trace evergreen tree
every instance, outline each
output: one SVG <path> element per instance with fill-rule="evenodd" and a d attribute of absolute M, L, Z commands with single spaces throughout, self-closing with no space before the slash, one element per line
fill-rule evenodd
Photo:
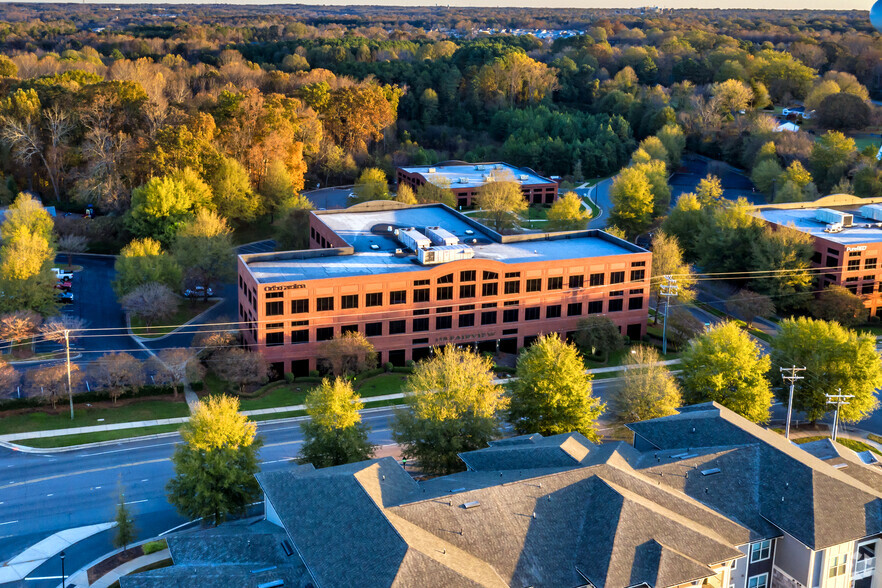
<path fill-rule="evenodd" d="M 129 509 L 125 501 L 125 497 L 121 486 L 119 492 L 119 496 L 115 520 L 117 524 L 114 535 L 113 542 L 114 547 L 118 548 L 127 549 L 127 547 L 135 538 L 137 533 L 135 527 L 133 518 Z"/>

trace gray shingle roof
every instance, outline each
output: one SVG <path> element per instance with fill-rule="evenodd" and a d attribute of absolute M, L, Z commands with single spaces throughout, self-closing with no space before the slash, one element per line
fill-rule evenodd
<path fill-rule="evenodd" d="M 544 467 L 570 467 L 582 463 L 597 446 L 591 443 L 580 432 L 546 437 L 535 435 L 517 437 L 505 442 L 494 442 L 487 448 L 461 453 L 460 457 L 470 470 L 507 470 Z"/>
<path fill-rule="evenodd" d="M 759 514 L 778 528 L 790 534 L 810 548 L 816 550 L 882 532 L 882 486 L 873 474 L 848 474 L 788 441 L 778 434 L 758 426 L 716 403 L 706 403 L 686 408 L 677 415 L 628 425 L 636 435 L 660 449 L 676 449 L 694 452 L 697 448 L 730 445 L 754 445 L 758 448 L 755 484 Z M 686 492 L 702 500 L 701 487 L 685 487 Z M 854 462 L 849 468 L 867 467 Z M 725 513 L 727 508 L 721 504 L 717 506 Z M 837 509 L 828 507 L 835 500 Z"/>

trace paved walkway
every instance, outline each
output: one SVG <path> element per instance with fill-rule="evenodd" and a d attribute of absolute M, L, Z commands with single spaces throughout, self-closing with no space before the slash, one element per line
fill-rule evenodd
<path fill-rule="evenodd" d="M 120 577 L 125 576 L 149 565 L 171 558 L 169 549 L 167 549 L 147 555 L 145 555 L 129 561 L 110 571 L 90 585 L 88 582 L 88 568 L 84 568 L 68 578 L 64 586 L 80 586 L 94 588 L 107 588 L 119 580 Z"/>
<path fill-rule="evenodd" d="M 74 528 L 58 532 L 30 547 L 8 562 L 0 568 L 0 584 L 11 582 L 21 581 L 29 574 L 55 555 L 68 548 L 72 545 L 91 536 L 116 526 L 115 522 L 105 523 Z"/>

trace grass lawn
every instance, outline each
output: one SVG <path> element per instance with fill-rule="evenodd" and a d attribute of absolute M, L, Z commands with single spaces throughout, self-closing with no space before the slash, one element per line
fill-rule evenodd
<path fill-rule="evenodd" d="M 0 418 L 0 434 L 22 433 L 31 431 L 52 430 L 149 420 L 183 417 L 188 416 L 189 412 L 183 396 L 179 395 L 177 402 L 170 397 L 166 400 L 154 400 L 140 401 L 114 407 L 87 407 L 83 405 L 75 405 L 75 417 L 72 421 L 69 417 L 69 411 L 65 411 L 63 402 L 59 403 L 60 414 L 55 414 L 40 411 L 36 412 L 6 415 Z"/>
<path fill-rule="evenodd" d="M 67 447 L 76 445 L 131 438 L 135 437 L 165 433 L 177 431 L 181 425 L 162 425 L 150 427 L 141 427 L 128 429 L 53 437 L 16 440 L 16 444 L 37 448 L 48 448 Z"/>
<path fill-rule="evenodd" d="M 179 306 L 175 314 L 168 318 L 161 321 L 160 328 L 148 327 L 141 318 L 132 316 L 131 321 L 132 331 L 140 337 L 147 338 L 154 338 L 162 336 L 172 332 L 177 327 L 191 320 L 217 303 L 217 301 L 185 300 Z"/>
<path fill-rule="evenodd" d="M 591 218 L 595 218 L 600 215 L 600 208 L 589 198 L 583 198 L 584 202 L 588 205 L 591 210 Z"/>
<path fill-rule="evenodd" d="M 841 437 L 837 439 L 838 443 L 856 452 L 861 452 L 869 450 L 877 454 L 882 455 L 882 452 L 867 444 L 856 440 Z M 824 439 L 828 439 L 829 435 L 820 435 L 816 436 L 802 437 L 793 439 L 793 442 L 797 444 L 803 444 Z"/>
<path fill-rule="evenodd" d="M 882 326 L 868 325 L 864 325 L 866 326 L 861 326 L 856 328 L 857 332 L 869 334 L 877 337 L 882 336 Z"/>

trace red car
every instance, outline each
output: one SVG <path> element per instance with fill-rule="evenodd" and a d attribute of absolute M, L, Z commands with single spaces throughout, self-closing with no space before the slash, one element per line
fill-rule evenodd
<path fill-rule="evenodd" d="M 56 283 L 55 288 L 57 289 L 64 290 L 68 290 L 72 288 L 72 284 L 71 280 L 61 280 Z"/>

